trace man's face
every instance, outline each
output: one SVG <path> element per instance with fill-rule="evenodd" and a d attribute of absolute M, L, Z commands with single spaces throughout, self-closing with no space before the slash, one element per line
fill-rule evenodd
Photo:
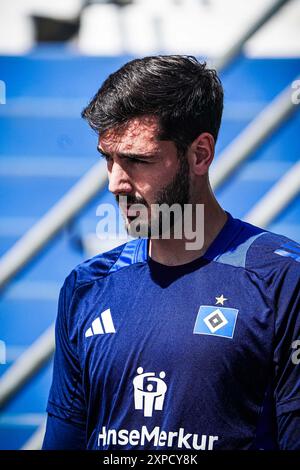
<path fill-rule="evenodd" d="M 127 213 L 133 204 L 142 204 L 146 209 L 146 218 L 141 218 L 141 212 L 139 216 L 139 224 L 142 224 L 142 232 L 150 237 L 151 229 L 151 215 L 155 214 L 151 208 L 151 204 L 166 204 L 171 205 L 177 203 L 182 207 L 189 202 L 189 168 L 187 160 L 184 156 L 179 158 L 177 149 L 174 142 L 157 140 L 159 129 L 156 117 L 140 117 L 131 120 L 125 126 L 107 131 L 100 136 L 98 149 L 106 158 L 108 171 L 109 189 L 115 196 L 118 202 L 121 196 L 127 196 L 127 207 L 121 206 L 125 221 L 127 231 L 131 235 L 131 225 L 135 218 Z"/>

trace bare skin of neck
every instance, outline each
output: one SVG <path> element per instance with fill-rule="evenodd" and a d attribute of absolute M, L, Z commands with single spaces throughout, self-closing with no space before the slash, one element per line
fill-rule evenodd
<path fill-rule="evenodd" d="M 150 239 L 149 246 L 149 256 L 155 261 L 165 265 L 174 266 L 186 264 L 204 255 L 207 250 L 224 226 L 227 220 L 227 215 L 218 203 L 209 185 L 207 185 L 201 195 L 201 200 L 198 200 L 198 203 L 204 204 L 204 246 L 199 250 L 186 250 L 186 243 L 190 241 L 185 238 L 179 239 Z"/>

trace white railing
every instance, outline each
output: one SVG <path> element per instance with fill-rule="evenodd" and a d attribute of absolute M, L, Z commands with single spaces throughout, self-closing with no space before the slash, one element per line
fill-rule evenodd
<path fill-rule="evenodd" d="M 9 399 L 16 394 L 23 384 L 27 382 L 51 357 L 53 353 L 55 345 L 54 336 L 54 325 L 51 325 L 36 341 L 31 344 L 7 370 L 0 378 L 0 409 L 3 408 Z"/>
<path fill-rule="evenodd" d="M 104 162 L 98 162 L 31 228 L 28 231 L 21 239 L 17 241 L 13 247 L 4 254 L 0 260 L 0 289 L 6 285 L 20 270 L 28 264 L 35 255 L 39 253 L 42 248 L 72 220 L 99 192 L 105 188 L 107 181 L 106 170 Z"/>
<path fill-rule="evenodd" d="M 245 217 L 244 220 L 250 223 L 263 227 L 267 227 L 288 205 L 300 192 L 300 161 L 299 161 L 291 167 L 283 176 L 252 208 Z"/>
<path fill-rule="evenodd" d="M 45 433 L 46 427 L 46 416 L 45 414 L 45 419 L 44 421 L 37 429 L 33 434 L 26 442 L 22 447 L 21 450 L 39 450 L 41 449 Z"/>
<path fill-rule="evenodd" d="M 246 42 L 265 24 L 286 4 L 291 0 L 275 0 L 274 2 L 266 6 L 261 15 L 248 25 L 246 29 L 235 42 L 221 57 L 215 60 L 211 61 L 211 65 L 219 71 L 224 69 L 228 67 L 235 58 L 241 53 Z"/>
<path fill-rule="evenodd" d="M 292 97 L 294 91 L 291 84 L 290 84 L 252 121 L 224 150 L 212 167 L 210 174 L 210 179 L 213 189 L 217 189 L 253 152 L 290 116 L 299 109 L 299 104 L 293 102 Z"/>

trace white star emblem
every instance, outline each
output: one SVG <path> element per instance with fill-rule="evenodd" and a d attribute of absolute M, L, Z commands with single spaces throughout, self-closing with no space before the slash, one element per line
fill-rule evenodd
<path fill-rule="evenodd" d="M 223 306 L 225 301 L 228 300 L 228 299 L 223 296 L 223 293 L 222 295 L 218 297 L 214 297 L 216 298 L 216 305 L 221 304 Z"/>

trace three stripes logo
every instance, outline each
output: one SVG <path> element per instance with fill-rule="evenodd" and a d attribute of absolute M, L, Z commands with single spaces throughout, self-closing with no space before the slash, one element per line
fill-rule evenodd
<path fill-rule="evenodd" d="M 101 313 L 100 317 L 98 317 L 92 322 L 92 326 L 87 329 L 85 333 L 85 337 L 90 337 L 96 335 L 100 335 L 110 333 L 115 333 L 116 331 L 113 322 L 110 309 L 108 309 Z"/>

